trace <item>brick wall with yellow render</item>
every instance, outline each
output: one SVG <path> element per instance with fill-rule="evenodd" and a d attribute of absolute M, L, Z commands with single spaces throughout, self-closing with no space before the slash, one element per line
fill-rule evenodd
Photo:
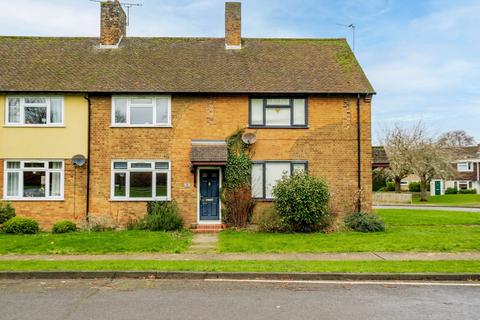
<path fill-rule="evenodd" d="M 170 159 L 172 168 L 172 198 L 178 202 L 187 225 L 197 222 L 197 192 L 194 182 L 194 176 L 190 170 L 191 139 L 222 140 L 239 128 L 248 127 L 248 95 L 172 95 L 172 128 L 111 128 L 111 95 L 91 95 L 91 170 L 90 215 L 95 216 L 108 216 L 118 223 L 124 223 L 130 218 L 137 217 L 145 213 L 145 202 L 110 201 L 110 175 L 111 161 L 117 159 Z M 353 210 L 357 184 L 357 153 L 356 96 L 352 95 L 335 97 L 315 96 L 308 97 L 308 129 L 262 129 L 248 130 L 256 133 L 257 139 L 254 149 L 254 160 L 308 160 L 309 173 L 326 179 L 333 194 L 333 209 L 340 213 L 345 213 Z M 371 206 L 371 112 L 370 103 L 361 100 L 362 187 L 365 191 L 364 198 L 368 210 Z"/>
<path fill-rule="evenodd" d="M 65 168 L 64 175 L 64 200 L 58 201 L 11 201 L 16 211 L 17 216 L 33 218 L 39 222 L 42 229 L 50 229 L 54 223 L 63 220 L 69 220 L 81 224 L 85 222 L 86 204 L 86 189 L 87 173 L 86 164 L 82 167 L 76 167 L 72 164 L 71 159 L 64 159 Z M 0 160 L 0 181 L 3 181 L 4 173 L 4 160 Z M 3 182 L 0 185 L 0 194 L 3 195 Z"/>

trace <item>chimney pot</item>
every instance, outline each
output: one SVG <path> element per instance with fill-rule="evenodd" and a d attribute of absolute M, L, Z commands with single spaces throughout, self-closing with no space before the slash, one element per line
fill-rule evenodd
<path fill-rule="evenodd" d="M 125 12 L 122 7 L 118 0 L 101 2 L 101 24 L 100 45 L 110 47 L 118 45 L 122 38 L 126 36 L 126 30 L 127 18 Z"/>
<path fill-rule="evenodd" d="M 225 2 L 225 43 L 226 49 L 241 49 L 241 2 Z"/>

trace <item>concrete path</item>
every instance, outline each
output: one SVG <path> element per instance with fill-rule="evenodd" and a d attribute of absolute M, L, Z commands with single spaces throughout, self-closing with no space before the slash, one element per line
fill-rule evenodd
<path fill-rule="evenodd" d="M 394 209 L 417 210 L 429 210 L 450 211 L 473 212 L 480 212 L 480 208 L 476 207 L 466 207 L 444 206 L 422 205 L 375 205 L 374 204 L 373 209 Z"/>
<path fill-rule="evenodd" d="M 188 251 L 191 254 L 197 254 L 214 253 L 216 252 L 216 248 L 218 241 L 218 233 L 198 233 L 193 236 L 192 242 Z"/>
<path fill-rule="evenodd" d="M 170 261 L 222 261 L 245 260 L 279 261 L 286 260 L 327 261 L 352 261 L 356 260 L 397 261 L 415 260 L 424 261 L 447 260 L 480 260 L 480 252 L 444 253 L 396 253 L 388 252 L 384 253 L 380 252 L 342 253 L 313 253 L 279 254 L 271 253 L 259 254 L 235 253 L 217 254 L 213 252 L 215 247 L 211 242 L 199 243 L 192 247 L 190 251 L 198 253 L 174 254 L 122 254 L 100 255 L 0 255 L 0 261 L 7 261 L 18 260 L 25 261 L 32 260 L 55 261 L 76 261 L 80 260 L 84 261 L 119 260 L 147 260 Z"/>

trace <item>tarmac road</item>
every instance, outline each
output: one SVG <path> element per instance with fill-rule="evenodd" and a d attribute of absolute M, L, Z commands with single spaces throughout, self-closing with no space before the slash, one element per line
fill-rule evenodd
<path fill-rule="evenodd" d="M 313 283 L 271 282 L 160 280 L 1 280 L 0 285 L 0 319 L 100 319 L 104 320 L 139 319 L 145 320 L 150 319 L 207 319 L 211 320 L 222 319 L 234 320 L 259 319 L 397 319 L 480 319 L 480 284 L 476 284 L 404 283 L 399 282 L 377 283 L 326 282 Z"/>

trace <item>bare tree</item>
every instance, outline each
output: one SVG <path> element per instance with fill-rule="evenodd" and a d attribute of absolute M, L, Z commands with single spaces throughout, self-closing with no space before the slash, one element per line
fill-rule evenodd
<path fill-rule="evenodd" d="M 409 151 L 412 144 L 412 137 L 409 130 L 402 128 L 397 124 L 392 128 L 387 130 L 383 142 L 389 161 L 389 168 L 382 169 L 388 178 L 394 181 L 395 185 L 395 192 L 401 192 L 401 180 L 403 179 L 412 173 L 410 166 L 410 153 Z"/>
<path fill-rule="evenodd" d="M 410 162 L 409 167 L 412 173 L 418 176 L 420 180 L 421 197 L 421 201 L 427 201 L 428 196 L 427 189 L 430 182 L 433 178 L 441 178 L 445 179 L 452 175 L 453 171 L 451 164 L 454 158 L 453 157 L 452 149 L 444 147 L 443 142 L 430 137 L 421 123 L 419 123 L 412 128 L 410 133 L 411 141 L 412 142 L 408 149 L 409 156 L 408 157 Z"/>
<path fill-rule="evenodd" d="M 460 148 L 464 147 L 473 146 L 476 144 L 474 137 L 469 135 L 463 130 L 452 131 L 446 132 L 441 135 L 438 140 L 439 145 L 445 148 Z"/>

